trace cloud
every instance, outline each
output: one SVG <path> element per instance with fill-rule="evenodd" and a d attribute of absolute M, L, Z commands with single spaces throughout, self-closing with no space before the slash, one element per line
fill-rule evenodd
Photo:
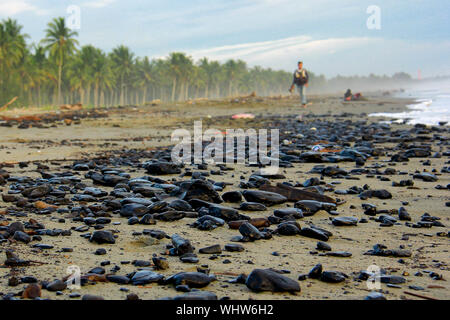
<path fill-rule="evenodd" d="M 102 8 L 108 6 L 116 1 L 114 0 L 97 0 L 95 1 L 88 1 L 83 3 L 82 5 L 86 7 L 97 8 Z"/>
<path fill-rule="evenodd" d="M 20 13 L 27 12 L 33 12 L 39 15 L 47 14 L 46 13 L 47 11 L 39 8 L 29 3 L 28 1 L 24 0 L 0 0 L 0 16 L 4 16 L 7 17 L 16 15 Z"/>
<path fill-rule="evenodd" d="M 255 42 L 193 50 L 181 50 L 193 57 L 196 61 L 204 57 L 222 62 L 231 59 L 241 59 L 247 62 L 250 67 L 258 65 L 263 67 L 291 71 L 295 68 L 298 60 L 303 60 L 307 69 L 317 74 L 324 74 L 328 76 L 345 75 L 391 74 L 401 71 L 409 72 L 414 77 L 420 67 L 424 76 L 449 74 L 450 70 L 450 65 L 447 58 L 450 54 L 450 41 L 417 41 L 413 42 L 401 39 L 387 39 L 379 37 L 341 37 L 317 38 L 310 36 L 297 36 L 269 41 Z"/>
<path fill-rule="evenodd" d="M 229 59 L 241 59 L 249 63 L 249 65 L 260 65 L 266 67 L 272 67 L 290 70 L 295 64 L 298 59 L 308 60 L 313 63 L 328 56 L 338 54 L 349 49 L 365 46 L 375 45 L 382 39 L 363 37 L 335 38 L 321 39 L 314 39 L 309 36 L 298 36 L 270 41 L 266 41 L 225 46 L 191 51 L 190 54 L 195 60 L 205 57 L 223 62 Z"/>

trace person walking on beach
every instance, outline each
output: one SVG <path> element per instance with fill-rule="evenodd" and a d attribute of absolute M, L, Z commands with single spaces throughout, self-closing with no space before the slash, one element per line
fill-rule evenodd
<path fill-rule="evenodd" d="M 293 81 L 291 86 L 289 90 L 292 93 L 294 89 L 295 84 L 296 85 L 299 91 L 300 95 L 301 103 L 304 108 L 306 108 L 307 102 L 306 94 L 305 92 L 307 85 L 308 87 L 309 76 L 307 70 L 303 68 L 303 62 L 299 60 L 298 65 L 298 69 L 294 71 Z"/>

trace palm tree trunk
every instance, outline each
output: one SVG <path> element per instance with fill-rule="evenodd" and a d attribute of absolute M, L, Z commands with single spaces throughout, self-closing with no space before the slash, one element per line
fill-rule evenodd
<path fill-rule="evenodd" d="M 143 93 L 142 101 L 142 105 L 145 105 L 147 97 L 147 86 L 144 86 Z"/>
<path fill-rule="evenodd" d="M 104 106 L 105 105 L 104 92 L 105 91 L 101 90 L 100 97 L 100 106 Z"/>
<path fill-rule="evenodd" d="M 58 70 L 58 85 L 57 100 L 57 104 L 60 105 L 61 103 L 61 87 L 62 69 L 62 63 L 59 63 Z"/>
<path fill-rule="evenodd" d="M 98 100 L 99 96 L 98 95 L 99 89 L 99 85 L 98 81 L 96 81 L 94 95 L 94 107 L 97 107 L 98 105 Z"/>
<path fill-rule="evenodd" d="M 60 43 L 60 46 L 59 50 L 60 58 L 58 68 L 58 89 L 57 104 L 60 105 L 61 103 L 61 90 L 62 72 L 62 63 L 63 65 L 62 56 L 62 48 Z"/>
<path fill-rule="evenodd" d="M 85 104 L 90 105 L 91 103 L 91 86 L 89 85 L 87 86 L 86 95 L 86 99 L 87 103 Z"/>
<path fill-rule="evenodd" d="M 84 90 L 81 86 L 80 91 L 80 96 L 81 104 L 85 105 L 83 104 L 85 104 L 85 97 Z"/>
<path fill-rule="evenodd" d="M 39 108 L 41 105 L 41 101 L 42 103 L 41 98 L 41 88 L 39 83 L 38 86 L 38 104 Z"/>
<path fill-rule="evenodd" d="M 123 76 L 123 74 L 121 78 L 120 89 L 120 105 L 124 105 L 124 89 Z"/>
<path fill-rule="evenodd" d="M 175 101 L 175 97 L 176 83 L 177 81 L 175 80 L 177 80 L 175 76 L 173 79 L 172 91 L 171 100 L 174 101 Z"/>

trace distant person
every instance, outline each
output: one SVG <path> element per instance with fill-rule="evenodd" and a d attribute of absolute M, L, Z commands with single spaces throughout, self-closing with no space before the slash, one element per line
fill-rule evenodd
<path fill-rule="evenodd" d="M 344 95 L 344 100 L 347 101 L 353 101 L 364 100 L 362 94 L 358 92 L 359 93 L 353 94 L 352 93 L 350 89 L 348 89 Z"/>
<path fill-rule="evenodd" d="M 352 94 L 351 90 L 349 88 L 344 95 L 344 98 L 346 101 L 350 101 L 351 100 L 353 95 Z"/>
<path fill-rule="evenodd" d="M 294 72 L 292 85 L 291 86 L 289 90 L 292 93 L 294 89 L 295 84 L 296 85 L 299 91 L 300 95 L 301 103 L 304 108 L 306 108 L 307 102 L 307 100 L 305 90 L 308 85 L 309 77 L 308 72 L 303 67 L 303 62 L 299 60 L 298 65 L 298 69 Z"/>

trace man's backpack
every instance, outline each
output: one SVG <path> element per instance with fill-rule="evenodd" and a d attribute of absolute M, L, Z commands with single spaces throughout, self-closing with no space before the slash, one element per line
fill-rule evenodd
<path fill-rule="evenodd" d="M 307 74 L 305 69 L 301 69 L 303 70 L 296 70 L 295 75 L 295 84 L 298 85 L 303 85 L 307 83 L 308 81 L 308 79 Z"/>

